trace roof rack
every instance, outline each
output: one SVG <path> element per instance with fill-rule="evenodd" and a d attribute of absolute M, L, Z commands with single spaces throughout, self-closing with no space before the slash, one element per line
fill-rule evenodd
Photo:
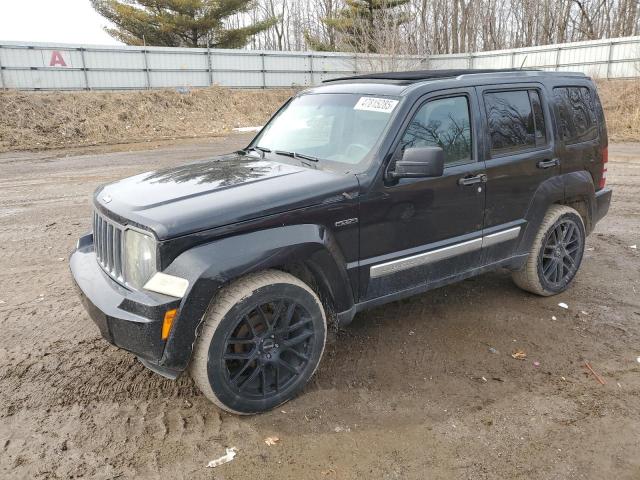
<path fill-rule="evenodd" d="M 541 70 L 527 69 L 512 68 L 508 69 L 453 69 L 431 70 L 408 71 L 398 72 L 386 72 L 358 75 L 324 80 L 323 83 L 347 80 L 393 80 L 405 83 L 413 83 L 433 79 L 457 77 L 461 75 L 491 73 L 538 72 Z"/>

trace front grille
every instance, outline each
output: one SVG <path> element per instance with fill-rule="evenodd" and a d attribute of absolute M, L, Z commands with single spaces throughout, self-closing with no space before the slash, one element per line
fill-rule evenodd
<path fill-rule="evenodd" d="M 97 212 L 94 212 L 93 223 L 94 247 L 98 263 L 103 269 L 107 273 L 121 284 L 124 280 L 123 275 L 123 239 L 124 231 L 123 227 L 113 222 Z"/>

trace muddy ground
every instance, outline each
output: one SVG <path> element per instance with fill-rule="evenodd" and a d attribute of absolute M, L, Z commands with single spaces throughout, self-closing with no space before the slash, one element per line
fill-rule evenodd
<path fill-rule="evenodd" d="M 89 228 L 89 195 L 98 184 L 154 168 L 234 149 L 247 142 L 245 137 L 139 147 L 133 152 L 92 152 L 7 153 L 0 157 L 0 478 L 38 478 L 333 479 L 438 479 L 442 478 L 565 479 L 640 479 L 640 318 L 640 251 L 629 246 L 640 243 L 640 146 L 620 143 L 610 147 L 609 183 L 615 190 L 611 212 L 588 239 L 586 257 L 573 287 L 556 298 L 541 298 L 519 291 L 502 270 L 358 315 L 353 324 L 332 339 L 318 372 L 303 394 L 274 412 L 247 418 L 222 414 L 204 399 L 187 376 L 172 383 L 144 369 L 133 356 L 103 342 L 74 293 L 66 259 L 78 236 Z M 213 470 L 205 465 L 233 445 L 239 450 L 235 461 Z M 602 386 L 583 367 L 586 358 L 607 381 Z M 528 352 L 525 362 L 510 357 L 516 348 Z M 274 447 L 263 443 L 268 435 L 281 438 Z M 567 302 L 569 310 L 558 308 L 558 302 Z"/>

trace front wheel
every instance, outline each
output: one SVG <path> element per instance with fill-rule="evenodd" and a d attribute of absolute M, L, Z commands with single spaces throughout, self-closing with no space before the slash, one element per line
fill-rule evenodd
<path fill-rule="evenodd" d="M 251 414 L 269 410 L 289 400 L 301 390 L 316 370 L 324 350 L 327 330 L 325 313 L 319 298 L 308 285 L 292 275 L 280 271 L 271 270 L 245 276 L 221 290 L 205 318 L 202 330 L 196 342 L 190 372 L 196 384 L 206 397 L 226 411 L 238 414 Z"/>
<path fill-rule="evenodd" d="M 570 207 L 559 205 L 553 205 L 547 212 L 534 241 L 526 263 L 522 269 L 513 273 L 513 280 L 520 288 L 542 296 L 554 295 L 566 290 L 574 278 L 580 266 L 584 254 L 586 232 L 583 221 L 579 213 Z"/>

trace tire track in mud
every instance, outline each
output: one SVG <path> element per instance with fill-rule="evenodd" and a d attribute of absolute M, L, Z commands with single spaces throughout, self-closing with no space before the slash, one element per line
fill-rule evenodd
<path fill-rule="evenodd" d="M 99 336 L 98 330 L 80 304 L 74 289 L 69 285 L 51 285 L 34 291 L 46 291 L 44 301 L 34 293 L 35 299 L 20 301 L 10 300 L 13 304 L 0 310 L 0 322 L 3 326 L 4 338 L 11 340 L 0 347 L 0 354 L 8 361 L 0 363 L 0 391 L 2 395 L 4 408 L 36 408 L 55 405 L 87 404 L 96 401 L 120 401 L 147 400 L 158 398 L 196 397 L 200 394 L 187 375 L 175 382 L 148 371 L 138 362 L 134 355 L 112 346 Z M 36 324 L 37 328 L 25 330 L 24 326 Z"/>
<path fill-rule="evenodd" d="M 0 387 L 4 393 L 5 400 L 4 407 L 8 404 L 26 408 L 80 404 L 86 404 L 97 401 L 111 401 L 124 402 L 136 400 L 148 400 L 160 398 L 191 398 L 199 396 L 199 392 L 189 377 L 185 375 L 176 381 L 166 379 L 148 370 L 138 362 L 133 355 L 107 344 L 103 339 L 97 337 L 75 343 L 57 341 L 48 345 L 45 352 L 23 354 L 21 359 L 17 355 L 11 356 L 11 364 L 0 366 Z"/>

